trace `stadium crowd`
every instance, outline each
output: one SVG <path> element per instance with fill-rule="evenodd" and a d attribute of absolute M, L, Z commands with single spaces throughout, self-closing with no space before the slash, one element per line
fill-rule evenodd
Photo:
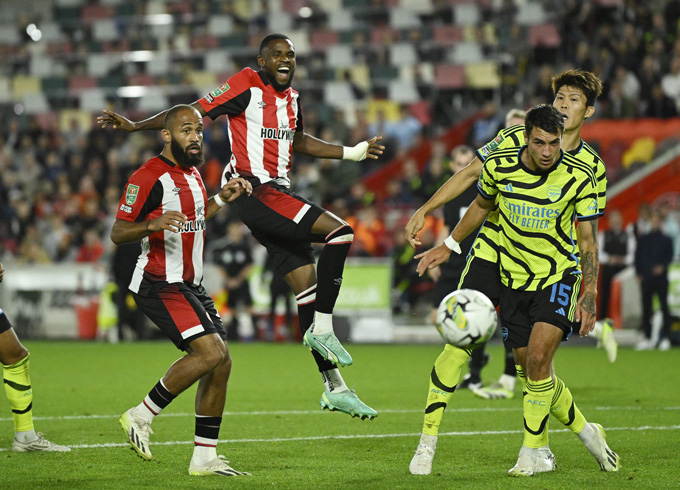
<path fill-rule="evenodd" d="M 594 71 L 605 83 L 595 118 L 677 117 L 680 106 L 680 0 L 583 1 L 573 0 L 455 2 L 443 0 L 419 1 L 408 19 L 397 15 L 410 3 L 386 0 L 318 2 L 308 1 L 77 1 L 46 3 L 47 9 L 26 11 L 18 3 L 8 6 L 6 22 L 13 23 L 0 40 L 0 75 L 3 80 L 30 78 L 38 65 L 52 58 L 50 76 L 43 74 L 40 94 L 19 100 L 0 98 L 0 259 L 4 262 L 37 263 L 74 261 L 107 263 L 113 249 L 108 235 L 124 183 L 135 168 L 161 150 L 162 142 L 156 133 L 106 131 L 93 125 L 97 111 L 106 107 L 133 115 L 150 115 L 175 103 L 194 101 L 203 94 L 192 76 L 209 72 L 220 81 L 244 66 L 254 66 L 256 48 L 252 41 L 273 30 L 291 30 L 298 46 L 300 72 L 295 88 L 301 92 L 306 131 L 327 140 L 352 144 L 382 132 L 389 153 L 375 163 L 317 160 L 296 155 L 292 169 L 293 187 L 303 196 L 320 203 L 351 224 L 356 234 L 351 256 L 392 256 L 398 266 L 409 252 L 402 235 L 405 219 L 450 176 L 446 143 L 439 138 L 445 130 L 474 114 L 477 119 L 466 139 L 475 148 L 494 138 L 508 109 L 552 101 L 549 76 L 569 66 Z M 215 193 L 230 151 L 226 126 L 221 121 L 207 125 L 205 139 L 206 165 L 201 169 L 210 193 Z M 363 179 L 395 157 L 404 157 L 401 173 L 390 178 L 386 197 L 376 198 Z M 145 51 L 163 54 L 169 63 L 161 68 L 149 61 L 124 61 L 101 68 L 93 66 L 91 53 L 115 54 Z M 474 65 L 482 61 L 493 65 L 497 84 L 475 86 L 471 71 L 462 85 L 455 85 L 447 68 Z M 120 98 L 115 91 L 123 85 L 148 85 L 163 93 L 156 107 L 152 97 Z M 426 140 L 432 141 L 432 155 L 422 171 L 408 152 Z M 169 15 L 175 25 L 137 29 L 140 18 Z M 674 235 L 678 257 L 678 218 L 672 210 L 667 215 L 667 231 Z M 25 28 L 31 24 L 52 26 L 42 43 Z M 221 234 L 234 214 L 224 212 L 208 233 Z M 415 88 L 415 98 L 394 90 L 393 79 Z M 66 111 L 90 114 L 61 122 L 56 114 Z M 424 235 L 433 241 L 440 225 L 434 218 Z M 343 69 L 337 54 L 347 53 L 352 65 Z M 73 82 L 88 79 L 95 84 L 79 91 Z M 44 107 L 31 107 L 31 99 L 42 99 Z"/>

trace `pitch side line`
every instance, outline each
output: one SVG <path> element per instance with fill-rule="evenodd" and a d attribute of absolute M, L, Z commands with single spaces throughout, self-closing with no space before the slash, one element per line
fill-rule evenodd
<path fill-rule="evenodd" d="M 316 441 L 321 441 L 339 439 L 345 440 L 362 439 L 376 439 L 406 437 L 418 437 L 421 435 L 418 431 L 413 433 L 373 434 L 349 435 L 314 436 L 302 437 L 278 438 L 266 438 L 220 439 L 217 443 L 260 443 L 283 442 Z M 450 432 L 440 432 L 438 436 L 486 436 L 516 434 L 523 434 L 524 430 L 500 430 L 498 431 L 472 431 Z M 680 425 L 674 425 L 672 426 L 651 426 L 629 427 L 607 427 L 607 431 L 636 431 L 659 430 L 680 430 Z M 129 443 L 105 443 L 101 444 L 90 444 L 68 445 L 74 449 L 92 449 L 118 447 L 128 447 Z M 189 440 L 185 441 L 176 441 L 154 442 L 153 446 L 191 445 L 194 441 Z M 561 429 L 557 430 L 551 430 L 551 433 L 560 432 L 569 433 L 570 429 Z M 5 452 L 10 451 L 10 448 L 0 448 L 0 452 Z"/>
<path fill-rule="evenodd" d="M 222 416 L 266 416 L 289 415 L 328 415 L 327 411 L 319 409 L 320 410 L 299 410 L 277 411 L 258 411 L 224 412 Z M 120 414 L 78 415 L 56 416 L 34 416 L 33 420 L 78 420 L 101 419 L 118 419 Z M 594 407 L 587 407 L 588 410 L 613 411 L 659 411 L 664 410 L 675 411 L 680 410 L 680 406 L 676 407 L 655 407 L 605 406 L 598 406 Z M 477 408 L 447 408 L 447 413 L 456 412 L 456 413 L 477 412 L 518 412 L 522 410 L 521 406 L 509 408 L 504 407 L 486 408 L 479 407 Z M 406 414 L 413 413 L 424 413 L 424 409 L 383 409 L 378 413 Z M 194 413 L 169 413 L 163 412 L 163 418 L 170 417 L 195 417 Z M 0 419 L 0 422 L 12 421 L 12 418 L 5 417 Z"/>

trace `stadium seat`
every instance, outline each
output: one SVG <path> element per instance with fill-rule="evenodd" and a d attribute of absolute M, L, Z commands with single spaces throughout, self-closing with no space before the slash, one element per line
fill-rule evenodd
<path fill-rule="evenodd" d="M 234 25 L 232 17 L 225 15 L 211 15 L 208 20 L 207 26 L 207 30 L 210 35 L 218 37 L 233 33 L 234 29 Z"/>
<path fill-rule="evenodd" d="M 187 74 L 190 81 L 191 85 L 201 93 L 205 92 L 206 93 L 211 90 L 215 89 L 218 85 L 214 72 L 204 71 L 192 71 Z"/>
<path fill-rule="evenodd" d="M 112 19 L 105 19 L 97 20 L 92 23 L 92 34 L 94 39 L 98 41 L 112 41 L 120 38 L 121 36 L 118 30 L 115 19 L 111 18 Z"/>
<path fill-rule="evenodd" d="M 399 0 L 399 6 L 402 8 L 407 8 L 411 10 L 417 14 L 427 14 L 432 13 L 433 9 L 433 4 L 432 0 Z"/>
<path fill-rule="evenodd" d="M 267 22 L 268 28 L 270 32 L 286 32 L 290 31 L 293 27 L 293 21 L 292 17 L 289 13 L 281 11 L 274 11 L 270 12 L 267 18 Z"/>
<path fill-rule="evenodd" d="M 22 102 L 23 107 L 26 114 L 31 114 L 31 115 L 49 112 L 51 108 L 47 99 L 43 93 L 39 93 L 28 96 L 23 97 Z"/>
<path fill-rule="evenodd" d="M 77 95 L 80 91 L 85 89 L 96 88 L 98 84 L 96 78 L 92 76 L 72 76 L 69 80 L 69 95 Z"/>
<path fill-rule="evenodd" d="M 146 64 L 147 73 L 151 75 L 158 76 L 167 74 L 170 69 L 170 57 L 168 53 L 164 52 L 154 52 L 153 56 Z M 220 65 L 216 63 L 215 66 L 227 66 L 225 65 Z"/>
<path fill-rule="evenodd" d="M 323 29 L 325 30 L 316 30 L 311 32 L 309 37 L 309 41 L 311 45 L 314 50 L 323 50 L 338 44 L 339 42 L 339 36 L 338 32 L 333 31 Z"/>
<path fill-rule="evenodd" d="M 41 82 L 40 78 L 34 76 L 18 75 L 13 78 L 12 89 L 12 96 L 18 100 L 26 96 L 33 96 L 41 93 Z"/>
<path fill-rule="evenodd" d="M 515 17 L 520 25 L 534 25 L 546 23 L 549 19 L 541 3 L 536 1 L 530 1 L 526 2 L 518 2 L 518 12 Z"/>
<path fill-rule="evenodd" d="M 145 112 L 150 113 L 156 113 L 166 109 L 170 106 L 170 104 L 166 96 L 156 90 L 155 90 L 142 97 L 138 98 L 138 109 Z"/>
<path fill-rule="evenodd" d="M 329 46 L 326 51 L 326 63 L 330 66 L 343 68 L 354 66 L 355 62 L 352 46 L 344 44 L 336 44 L 338 45 Z"/>
<path fill-rule="evenodd" d="M 354 21 L 354 18 L 352 12 L 348 10 L 336 10 L 330 16 L 329 14 L 328 26 L 332 31 L 341 32 L 345 32 L 357 27 Z"/>
<path fill-rule="evenodd" d="M 389 49 L 389 60 L 390 64 L 398 67 L 404 65 L 416 65 L 418 62 L 418 56 L 414 46 L 412 43 L 404 42 L 398 42 L 391 45 Z"/>
<path fill-rule="evenodd" d="M 501 83 L 498 66 L 497 62 L 485 62 L 481 63 L 469 64 L 465 66 L 465 75 L 468 87 L 477 89 L 494 89 L 499 87 Z"/>
<path fill-rule="evenodd" d="M 86 73 L 95 77 L 102 77 L 106 75 L 114 68 L 120 64 L 120 59 L 104 53 L 92 53 L 87 56 L 86 64 Z"/>
<path fill-rule="evenodd" d="M 81 90 L 78 95 L 79 104 L 79 108 L 84 111 L 93 113 L 101 111 L 107 104 L 106 98 L 103 92 L 100 88 L 90 88 Z"/>
<path fill-rule="evenodd" d="M 481 16 L 479 10 L 479 8 L 476 3 L 462 3 L 453 5 L 454 13 L 454 18 L 455 24 L 459 26 L 472 25 L 476 25 L 479 23 Z"/>
<path fill-rule="evenodd" d="M 392 28 L 401 29 L 416 28 L 421 26 L 420 18 L 415 13 L 412 9 L 399 7 L 397 8 L 391 8 L 389 11 L 389 24 Z"/>
<path fill-rule="evenodd" d="M 420 96 L 414 82 L 403 80 L 391 80 L 388 84 L 388 98 L 393 101 L 401 103 L 406 103 L 411 104 L 420 101 Z"/>
<path fill-rule="evenodd" d="M 529 30 L 529 38 L 531 46 L 536 47 L 559 48 L 562 42 L 557 26 L 549 22 L 548 24 L 532 25 Z"/>
<path fill-rule="evenodd" d="M 441 64 L 435 66 L 435 87 L 442 89 L 461 89 L 466 86 L 465 67 L 460 65 L 451 65 Z"/>
<path fill-rule="evenodd" d="M 219 68 L 229 69 L 232 66 L 233 62 L 230 51 L 225 49 L 216 49 L 205 53 L 203 56 L 203 66 L 208 67 L 213 74 Z M 169 60 L 167 60 L 168 66 L 169 70 Z M 147 72 L 151 72 L 148 68 Z"/>
<path fill-rule="evenodd" d="M 355 102 L 355 96 L 349 84 L 344 81 L 327 81 L 324 86 L 324 102 L 328 105 L 334 107 L 341 107 L 346 104 Z"/>
<path fill-rule="evenodd" d="M 476 63 L 484 61 L 485 58 L 482 50 L 480 46 L 477 42 L 461 42 L 455 44 L 452 49 L 447 52 L 447 60 L 454 64 L 459 64 Z"/>
<path fill-rule="evenodd" d="M 59 60 L 55 58 L 43 56 L 34 56 L 29 59 L 29 73 L 34 76 L 41 77 L 45 77 L 59 73 L 63 73 L 64 69 Z"/>
<path fill-rule="evenodd" d="M 438 45 L 443 46 L 450 46 L 463 40 L 462 30 L 459 26 L 445 25 L 434 25 L 432 40 Z"/>
<path fill-rule="evenodd" d="M 49 76 L 43 78 L 41 84 L 42 90 L 47 96 L 52 97 L 58 97 L 65 98 L 67 94 L 68 81 L 66 77 L 58 76 Z M 3 92 L 2 87 L 0 87 L 0 95 Z"/>

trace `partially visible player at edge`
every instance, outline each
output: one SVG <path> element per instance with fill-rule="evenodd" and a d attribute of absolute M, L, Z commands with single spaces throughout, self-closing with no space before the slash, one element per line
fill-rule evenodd
<path fill-rule="evenodd" d="M 197 167 L 203 163 L 203 118 L 192 106 L 178 105 L 168 111 L 162 133 L 164 147 L 161 154 L 148 160 L 129 178 L 110 235 L 112 241 L 117 244 L 142 241 L 142 248 L 129 287 L 138 306 L 185 355 L 173 363 L 165 374 L 137 406 L 126 411 L 119 420 L 133 450 L 144 459 L 153 460 L 149 444 L 152 423 L 155 417 L 186 389 L 198 382 L 195 398 L 195 428 L 194 449 L 188 471 L 191 476 L 219 475 L 226 476 L 249 475 L 230 467 L 224 457 L 217 455 L 216 449 L 226 398 L 227 385 L 232 365 L 226 340 L 226 332 L 212 300 L 201 284 L 203 275 L 203 257 L 206 222 L 228 202 L 253 191 L 250 183 L 240 178 L 233 178 L 214 196 L 209 199 Z"/>
<path fill-rule="evenodd" d="M 553 104 L 564 116 L 564 134 L 561 146 L 563 150 L 592 167 L 597 179 L 599 216 L 603 215 L 606 202 L 606 171 L 604 163 L 594 151 L 580 137 L 582 127 L 585 120 L 593 115 L 595 102 L 602 90 L 601 81 L 592 73 L 577 69 L 563 72 L 553 77 L 552 86 L 555 97 Z M 406 236 L 413 247 L 421 244 L 416 234 L 422 229 L 426 215 L 458 196 L 478 180 L 484 161 L 493 151 L 512 146 L 524 145 L 524 125 L 515 125 L 500 131 L 497 137 L 477 151 L 477 155 L 468 166 L 453 176 L 415 213 L 406 226 Z M 450 355 L 439 357 L 432 372 L 450 389 L 437 400 L 437 393 L 441 393 L 431 381 L 428 397 L 428 407 L 434 403 L 437 409 L 426 411 L 425 422 L 419 446 L 411 464 L 412 472 L 416 474 L 429 474 L 436 447 L 436 439 L 448 396 L 456 389 L 462 366 L 469 356 L 464 349 L 447 347 Z M 498 238 L 497 213 L 493 212 L 485 222 L 469 257 L 468 276 L 471 269 L 475 269 L 475 275 L 486 273 L 499 274 L 497 246 Z M 597 322 L 593 333 L 602 339 L 610 360 L 615 359 L 617 347 L 610 322 Z M 493 296 L 498 281 L 488 281 L 484 282 L 487 296 Z M 493 286 L 494 291 L 488 291 Z"/>
<path fill-rule="evenodd" d="M 12 452 L 36 452 L 40 451 L 63 452 L 72 451 L 69 447 L 55 444 L 44 438 L 43 434 L 35 432 L 32 413 L 33 394 L 29 371 L 29 352 L 20 342 L 6 314 L 0 308 L 0 363 L 2 364 L 5 392 L 12 410 L 15 434 L 12 446 Z M 0 262 L 0 283 L 4 277 L 4 267 Z"/>
<path fill-rule="evenodd" d="M 260 71 L 246 68 L 228 79 L 226 83 L 191 105 L 202 115 L 215 119 L 221 115 L 227 116 L 232 155 L 223 177 L 223 182 L 232 177 L 242 177 L 253 183 L 253 195 L 236 200 L 235 205 L 240 218 L 266 248 L 277 268 L 295 294 L 304 342 L 312 351 L 325 386 L 320 402 L 322 407 L 369 419 L 377 416 L 377 412 L 363 403 L 352 390 L 348 389 L 337 367 L 353 364 L 352 358 L 337 339 L 333 331 L 332 314 L 341 285 L 344 266 L 353 238 L 353 230 L 346 222 L 315 204 L 291 192 L 288 174 L 293 151 L 319 158 L 354 160 L 375 159 L 383 153 L 384 146 L 377 144 L 383 137 L 377 136 L 351 147 L 330 144 L 305 133 L 299 94 L 291 85 L 296 66 L 296 53 L 292 41 L 284 34 L 269 34 L 261 42 L 257 59 Z M 110 110 L 97 119 L 102 127 L 110 126 L 127 131 L 161 129 L 165 112 L 139 122 L 132 122 Z M 325 243 L 316 269 L 311 243 Z"/>
<path fill-rule="evenodd" d="M 576 434 L 596 460 L 603 471 L 619 471 L 619 457 L 607 445 L 604 431 L 599 424 L 588 423 L 576 406 L 570 391 L 554 373 L 553 358 L 560 342 L 570 337 L 576 323 L 580 323 L 579 335 L 586 336 L 595 326 L 598 264 L 597 221 L 599 209 L 595 173 L 591 167 L 560 149 L 565 116 L 552 105 L 538 105 L 528 111 L 525 120 L 524 138 L 527 145 L 494 151 L 486 160 L 477 185 L 479 194 L 444 245 L 436 247 L 416 256 L 420 261 L 416 269 L 420 274 L 448 259 L 452 250 L 460 253 L 459 242 L 484 221 L 492 209 L 498 213 L 499 268 L 501 272 L 500 311 L 505 346 L 513 348 L 519 377 L 523 385 L 524 440 L 516 465 L 507 472 L 511 476 L 532 476 L 537 473 L 556 469 L 555 458 L 548 445 L 548 418 L 551 413 Z M 574 217 L 580 221 L 580 233 L 575 233 Z"/>
<path fill-rule="evenodd" d="M 2 375 L 6 393 L 11 408 L 14 421 L 14 440 L 12 444 L 12 450 L 16 453 L 24 453 L 30 451 L 55 451 L 64 452 L 71 451 L 70 447 L 57 445 L 49 441 L 40 433 L 36 433 L 33 424 L 33 390 L 29 373 L 29 352 L 21 343 L 5 312 L 0 307 L 0 363 L 2 363 Z M 5 269 L 0 263 L 0 283 L 4 277 Z"/>

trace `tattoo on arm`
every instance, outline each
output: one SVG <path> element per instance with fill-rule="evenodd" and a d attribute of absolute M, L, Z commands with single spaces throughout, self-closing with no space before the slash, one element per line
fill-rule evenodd
<path fill-rule="evenodd" d="M 583 300 L 581 304 L 582 309 L 588 313 L 592 315 L 596 315 L 597 311 L 596 306 L 596 299 L 594 294 L 588 292 L 584 294 Z"/>
<path fill-rule="evenodd" d="M 589 250 L 584 250 L 582 256 L 583 285 L 589 285 L 597 282 L 599 265 L 599 248 L 598 243 L 597 220 L 593 220 L 593 221 L 585 223 L 586 226 L 591 225 L 591 246 Z"/>

